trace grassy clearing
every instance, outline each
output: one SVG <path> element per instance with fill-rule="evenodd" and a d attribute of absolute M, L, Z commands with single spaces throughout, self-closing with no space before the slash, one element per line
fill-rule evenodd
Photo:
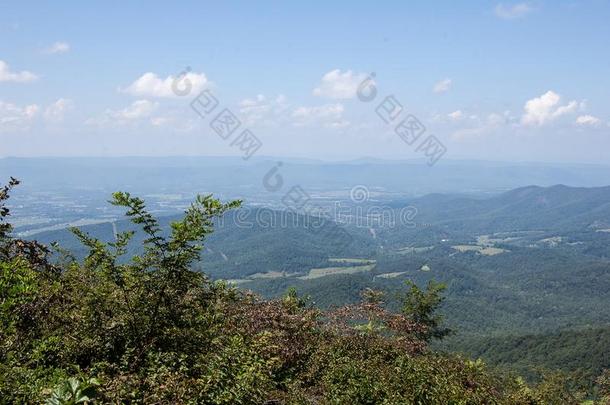
<path fill-rule="evenodd" d="M 470 251 L 473 251 L 478 252 L 483 249 L 481 246 L 475 245 L 453 245 L 452 248 L 462 253 Z"/>
<path fill-rule="evenodd" d="M 372 264 L 376 263 L 376 260 L 367 259 L 355 258 L 329 258 L 328 261 L 332 263 L 336 263 L 355 264 Z"/>
<path fill-rule="evenodd" d="M 338 267 L 316 268 L 310 270 L 307 276 L 297 277 L 300 279 L 313 279 L 327 276 L 331 275 L 342 274 L 353 274 L 370 271 L 377 265 L 375 264 L 366 264 L 368 265 L 345 267 Z"/>
<path fill-rule="evenodd" d="M 283 272 L 275 271 L 271 271 L 269 272 L 265 272 L 257 273 L 250 275 L 245 278 L 241 279 L 233 279 L 225 280 L 227 283 L 231 283 L 237 285 L 249 282 L 254 280 L 261 279 L 273 279 L 287 277 L 293 277 L 298 275 L 298 273 L 289 273 L 282 271 Z"/>
<path fill-rule="evenodd" d="M 499 248 L 474 245 L 456 245 L 451 247 L 461 253 L 472 251 L 487 256 L 491 256 L 503 253 L 508 252 L 508 250 Z"/>
<path fill-rule="evenodd" d="M 385 273 L 374 276 L 376 277 L 383 278 L 387 279 L 394 278 L 398 277 L 404 274 L 407 274 L 407 272 L 392 272 L 390 273 Z"/>
<path fill-rule="evenodd" d="M 498 243 L 507 243 L 520 240 L 523 237 L 498 237 L 494 234 L 495 235 L 481 235 L 477 237 L 477 245 L 484 246 L 488 246 L 490 247 Z"/>
<path fill-rule="evenodd" d="M 248 279 L 272 279 L 286 277 L 291 277 L 297 275 L 297 273 L 288 273 L 284 271 L 278 272 L 280 271 L 269 271 L 271 272 L 266 272 L 256 273 L 249 276 L 248 275 Z"/>
<path fill-rule="evenodd" d="M 508 252 L 508 250 L 499 248 L 491 247 L 487 247 L 482 249 L 481 249 L 479 253 L 480 253 L 487 256 L 491 256 L 503 253 Z"/>
<path fill-rule="evenodd" d="M 397 253 L 401 254 L 420 253 L 421 253 L 432 250 L 435 246 L 427 246 L 423 247 L 407 247 L 401 248 L 397 250 Z"/>
<path fill-rule="evenodd" d="M 229 280 L 224 280 L 227 284 L 231 284 L 238 285 L 252 281 L 253 280 L 247 279 L 227 279 Z"/>
<path fill-rule="evenodd" d="M 542 243 L 547 245 L 550 247 L 555 247 L 560 244 L 563 240 L 563 237 L 559 236 L 554 236 L 556 237 L 552 237 L 539 240 L 539 243 Z"/>

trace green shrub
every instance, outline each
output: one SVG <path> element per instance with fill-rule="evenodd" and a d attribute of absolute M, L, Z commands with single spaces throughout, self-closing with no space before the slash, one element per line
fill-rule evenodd
<path fill-rule="evenodd" d="M 192 268 L 199 259 L 205 237 L 213 231 L 213 218 L 239 205 L 239 201 L 223 204 L 210 196 L 198 197 L 182 218 L 165 231 L 147 211 L 143 201 L 126 193 L 114 193 L 112 203 L 126 208 L 126 215 L 147 235 L 142 255 L 124 259 L 134 231 L 122 232 L 110 244 L 96 239 L 75 228 L 73 232 L 90 251 L 82 264 L 65 254 L 62 265 L 49 263 L 49 249 L 38 244 L 11 238 L 5 203 L 14 180 L 0 192 L 0 403 L 34 403 L 63 404 L 95 403 L 224 404 L 303 404 L 541 404 L 574 403 L 577 399 L 563 377 L 555 374 L 533 387 L 494 375 L 480 362 L 429 351 L 428 341 L 448 334 L 435 310 L 442 301 L 442 286 L 431 283 L 425 291 L 412 284 L 405 293 L 402 313 L 392 313 L 386 307 L 379 292 L 366 290 L 361 303 L 322 313 L 292 289 L 282 299 L 267 301 L 207 278 Z M 600 391 L 607 395 L 607 376 L 600 378 Z"/>

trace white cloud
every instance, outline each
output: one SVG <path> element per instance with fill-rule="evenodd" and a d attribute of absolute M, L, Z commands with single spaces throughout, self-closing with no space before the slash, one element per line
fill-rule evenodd
<path fill-rule="evenodd" d="M 313 95 L 333 99 L 350 99 L 355 97 L 358 87 L 367 76 L 366 74 L 353 72 L 349 69 L 343 73 L 338 69 L 335 69 L 325 74 L 318 85 L 313 91 Z"/>
<path fill-rule="evenodd" d="M 154 117 L 150 119 L 152 125 L 157 126 L 163 126 L 167 124 L 172 121 L 169 117 Z"/>
<path fill-rule="evenodd" d="M 496 16 L 503 19 L 514 19 L 522 17 L 531 12 L 534 9 L 526 3 L 519 3 L 512 5 L 505 5 L 501 3 L 495 7 L 494 11 Z"/>
<path fill-rule="evenodd" d="M 10 82 L 25 83 L 34 81 L 38 79 L 38 76 L 28 71 L 14 72 L 11 71 L 9 66 L 5 61 L 0 60 L 0 82 Z"/>
<path fill-rule="evenodd" d="M 204 73 L 198 73 L 188 72 L 181 76 L 175 77 L 171 75 L 164 79 L 150 72 L 144 74 L 127 87 L 120 91 L 136 96 L 166 98 L 178 97 L 190 82 L 190 93 L 197 93 L 203 90 L 209 82 Z"/>
<path fill-rule="evenodd" d="M 318 125 L 325 127 L 336 128 L 340 128 L 349 125 L 349 122 L 344 119 L 343 116 L 345 109 L 343 105 L 339 103 L 335 104 L 330 104 L 319 106 L 308 107 L 304 106 L 299 107 L 293 110 L 292 115 L 295 126 Z"/>
<path fill-rule="evenodd" d="M 45 120 L 52 122 L 59 122 L 63 121 L 66 112 L 71 111 L 74 107 L 74 103 L 68 99 L 60 98 L 45 109 L 44 116 Z"/>
<path fill-rule="evenodd" d="M 67 42 L 63 42 L 59 41 L 44 49 L 42 53 L 49 54 L 61 54 L 66 53 L 70 50 L 70 46 Z"/>
<path fill-rule="evenodd" d="M 464 115 L 461 110 L 457 110 L 453 112 L 448 114 L 448 117 L 453 120 L 458 120 L 462 119 Z"/>
<path fill-rule="evenodd" d="M 137 100 L 130 105 L 126 108 L 117 112 L 117 118 L 128 120 L 133 120 L 141 118 L 150 116 L 155 109 L 157 108 L 158 104 L 147 100 Z"/>
<path fill-rule="evenodd" d="M 598 126 L 601 122 L 602 121 L 598 118 L 590 115 L 581 115 L 576 118 L 576 122 L 578 125 L 587 126 Z"/>
<path fill-rule="evenodd" d="M 284 120 L 288 106 L 286 97 L 280 94 L 274 98 L 269 98 L 259 93 L 256 97 L 244 99 L 239 102 L 239 108 L 240 114 L 244 116 L 245 124 L 250 125 L 262 124 L 269 125 L 274 125 Z"/>
<path fill-rule="evenodd" d="M 37 115 L 40 109 L 38 105 L 34 104 L 21 107 L 13 104 L 0 101 L 0 132 L 21 131 L 29 129 L 33 121 Z"/>
<path fill-rule="evenodd" d="M 94 118 L 87 120 L 85 124 L 99 126 L 117 126 L 126 125 L 132 123 L 136 123 L 144 119 L 150 118 L 152 114 L 158 107 L 158 103 L 147 100 L 137 100 L 125 108 L 120 110 L 113 110 L 109 109 L 105 111 L 102 117 Z M 157 121 L 155 125 L 159 125 L 161 121 Z"/>
<path fill-rule="evenodd" d="M 452 83 L 452 79 L 447 78 L 438 82 L 434 85 L 433 90 L 436 93 L 443 93 L 449 91 Z"/>
<path fill-rule="evenodd" d="M 562 116 L 576 111 L 579 107 L 579 103 L 575 101 L 570 101 L 567 105 L 560 106 L 561 96 L 552 91 L 547 91 L 545 94 L 527 101 L 524 107 L 524 115 L 522 116 L 521 123 L 525 125 L 536 125 L 540 126 L 548 123 Z"/>
<path fill-rule="evenodd" d="M 143 129 L 147 130 L 156 129 L 170 130 L 175 133 L 179 132 L 183 133 L 192 131 L 200 127 L 200 120 L 194 119 L 192 112 L 187 111 L 182 107 L 169 105 L 158 102 L 145 99 L 141 99 L 133 102 L 129 105 L 122 109 L 108 109 L 98 116 L 86 120 L 84 124 L 105 129 L 111 130 L 124 129 Z"/>
<path fill-rule="evenodd" d="M 271 110 L 271 102 L 264 95 L 260 94 L 254 98 L 250 98 L 244 99 L 239 102 L 240 112 L 247 115 L 251 114 L 254 115 L 263 115 Z"/>
<path fill-rule="evenodd" d="M 495 133 L 516 123 L 516 119 L 508 110 L 501 113 L 491 113 L 484 117 L 480 118 L 476 115 L 470 115 L 466 122 L 467 126 L 459 129 L 452 133 L 452 138 L 456 140 L 462 140 L 490 135 Z"/>

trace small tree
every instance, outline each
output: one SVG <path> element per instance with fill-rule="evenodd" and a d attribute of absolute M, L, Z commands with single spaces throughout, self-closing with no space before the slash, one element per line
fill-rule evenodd
<path fill-rule="evenodd" d="M 105 243 L 76 228 L 70 229 L 89 250 L 84 267 L 94 272 L 100 287 L 91 292 L 99 302 L 107 300 L 108 310 L 119 323 L 127 325 L 127 331 L 119 337 L 127 343 L 118 352 L 134 351 L 134 357 L 131 361 L 131 369 L 139 368 L 147 352 L 156 347 L 168 348 L 179 344 L 175 332 L 201 321 L 204 317 L 193 309 L 199 305 L 208 305 L 198 300 L 214 288 L 207 280 L 206 275 L 191 270 L 193 263 L 199 260 L 204 238 L 213 231 L 213 220 L 228 210 L 239 206 L 242 201 L 234 201 L 224 204 L 210 195 L 197 197 L 195 201 L 186 211 L 183 219 L 171 223 L 169 233 L 162 229 L 157 219 L 148 212 L 143 200 L 124 192 L 113 193 L 112 205 L 127 208 L 126 216 L 136 225 L 140 226 L 146 237 L 143 243 L 144 252 L 140 255 L 134 255 L 129 263 L 120 263 L 119 258 L 126 254 L 128 245 L 135 232 L 128 231 L 117 234 L 115 242 Z M 117 290 L 116 297 L 109 293 Z M 180 336 L 185 339 L 186 332 Z"/>
<path fill-rule="evenodd" d="M 437 312 L 445 298 L 442 294 L 446 288 L 445 284 L 430 280 L 425 291 L 421 289 L 413 282 L 409 280 L 406 283 L 409 288 L 407 292 L 402 298 L 402 313 L 408 317 L 415 323 L 424 327 L 424 331 L 419 333 L 419 338 L 428 342 L 434 339 L 442 339 L 453 332 L 452 330 L 442 325 L 444 317 Z"/>
<path fill-rule="evenodd" d="M 8 199 L 10 195 L 9 194 L 12 188 L 18 185 L 19 181 L 15 178 L 11 177 L 8 183 L 0 189 L 0 243 L 4 242 L 8 238 L 8 234 L 12 231 L 12 226 L 6 222 L 6 217 L 8 217 L 10 213 L 9 209 L 5 204 Z"/>

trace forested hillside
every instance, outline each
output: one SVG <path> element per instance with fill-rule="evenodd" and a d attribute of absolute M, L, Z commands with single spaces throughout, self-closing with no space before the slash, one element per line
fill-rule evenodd
<path fill-rule="evenodd" d="M 171 222 L 169 230 L 162 230 L 162 226 L 146 209 L 143 201 L 126 193 L 114 193 L 112 204 L 124 208 L 131 222 L 145 235 L 141 248 L 129 248 L 135 233 L 119 230 L 108 244 L 78 228 L 72 231 L 87 250 L 82 261 L 57 246 L 55 257 L 40 243 L 10 237 L 9 210 L 5 205 L 11 189 L 19 183 L 13 179 L 0 193 L 0 398 L 3 403 L 198 403 L 226 404 L 273 403 L 299 404 L 332 403 L 442 404 L 449 403 L 488 404 L 577 404 L 588 397 L 604 405 L 609 399 L 609 374 L 600 374 L 594 391 L 588 392 L 560 374 L 548 373 L 535 384 L 526 384 L 522 379 L 493 372 L 482 361 L 434 351 L 431 343 L 451 333 L 439 312 L 445 287 L 430 280 L 425 286 L 412 283 L 396 288 L 395 305 L 388 305 L 389 293 L 369 288 L 360 291 L 360 301 L 327 311 L 320 310 L 295 289 L 289 289 L 279 299 L 265 300 L 210 278 L 192 266 L 200 261 L 201 245 L 214 230 L 214 219 L 239 206 L 239 201 L 224 204 L 210 196 L 199 197 L 182 217 Z M 139 254 L 124 258 L 131 250 Z M 337 265 L 351 262 L 339 259 Z"/>
<path fill-rule="evenodd" d="M 461 350 L 468 355 L 477 358 L 481 357 L 487 362 L 498 366 L 503 369 L 534 379 L 540 375 L 541 369 L 561 370 L 571 373 L 582 381 L 594 381 L 610 363 L 610 326 L 600 328 L 589 328 L 581 330 L 571 330 L 539 335 L 505 336 L 501 337 L 472 339 L 459 342 Z"/>
<path fill-rule="evenodd" d="M 441 195 L 431 195 L 415 200 L 390 202 L 398 209 L 406 205 L 419 206 L 415 227 L 387 226 L 373 223 L 370 227 L 356 226 L 354 222 L 335 223 L 327 220 L 321 230 L 310 226 L 316 220 L 308 215 L 260 208 L 233 210 L 215 221 L 216 231 L 207 237 L 201 260 L 193 266 L 215 279 L 229 280 L 241 289 L 254 291 L 269 299 L 281 297 L 291 286 L 310 298 L 320 308 L 328 309 L 359 302 L 362 291 L 368 288 L 385 291 L 387 306 L 394 311 L 400 308 L 398 296 L 407 279 L 423 285 L 434 279 L 447 285 L 445 302 L 441 310 L 455 333 L 443 342 L 442 349 L 464 351 L 476 357 L 480 355 L 491 364 L 505 367 L 506 347 L 487 342 L 534 342 L 537 350 L 547 351 L 548 363 L 539 359 L 526 349 L 511 368 L 529 378 L 539 374 L 531 370 L 542 367 L 578 373 L 580 382 L 591 385 L 599 369 L 610 367 L 598 340 L 587 352 L 582 345 L 574 347 L 576 356 L 588 356 L 582 363 L 567 360 L 561 347 L 563 339 L 585 328 L 610 326 L 610 241 L 608 204 L 610 193 L 608 188 L 585 189 L 557 186 L 548 188 L 526 187 L 488 198 Z M 90 235 L 108 242 L 115 240 L 115 232 L 134 231 L 133 242 L 119 261 L 143 252 L 140 246 L 147 236 L 127 221 L 81 227 Z M 82 260 L 88 251 L 68 229 L 37 234 L 35 238 L 47 245 L 55 241 Z M 170 223 L 180 216 L 160 218 L 161 234 L 167 233 Z M 558 344 L 546 345 L 546 339 L 551 339 Z"/>

